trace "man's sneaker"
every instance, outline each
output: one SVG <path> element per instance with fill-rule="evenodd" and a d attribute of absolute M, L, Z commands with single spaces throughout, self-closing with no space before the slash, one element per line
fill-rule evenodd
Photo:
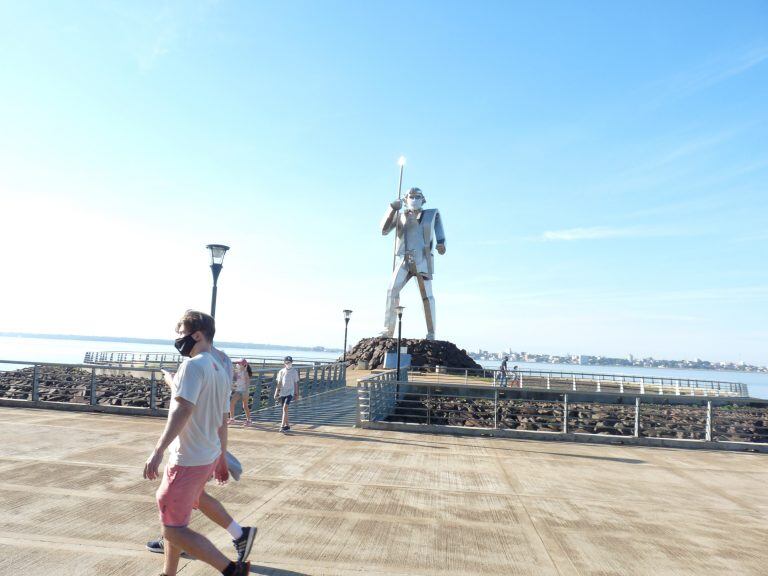
<path fill-rule="evenodd" d="M 291 429 L 290 425 L 286 425 L 284 428 L 285 431 L 290 431 Z"/>
<path fill-rule="evenodd" d="M 164 540 L 162 535 L 156 540 L 150 541 L 146 543 L 146 549 L 151 552 L 155 553 L 164 554 Z M 181 556 L 182 558 L 191 559 L 195 558 L 184 551 L 182 551 Z"/>
<path fill-rule="evenodd" d="M 233 541 L 233 544 L 237 552 L 237 562 L 244 562 L 248 557 L 251 551 L 254 539 L 257 532 L 257 527 L 243 527 L 241 537 Z"/>
<path fill-rule="evenodd" d="M 237 562 L 235 571 L 233 572 L 233 576 L 249 576 L 250 572 L 250 566 L 251 566 L 250 562 Z"/>

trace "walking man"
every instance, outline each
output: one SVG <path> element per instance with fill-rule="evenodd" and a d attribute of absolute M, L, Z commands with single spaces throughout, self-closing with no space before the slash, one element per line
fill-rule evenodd
<path fill-rule="evenodd" d="M 215 323 L 212 317 L 201 312 L 188 310 L 177 324 L 177 331 L 180 337 L 175 341 L 176 348 L 185 359 L 173 378 L 171 403 L 166 426 L 144 468 L 144 477 L 151 480 L 157 479 L 165 450 L 169 449 L 169 458 L 156 496 L 161 520 L 165 556 L 163 576 L 176 576 L 180 554 L 183 550 L 212 566 L 225 576 L 243 576 L 249 573 L 250 564 L 247 560 L 256 531 L 253 527 L 240 527 L 226 512 L 221 503 L 204 491 L 205 485 L 212 475 L 222 484 L 229 479 L 225 455 L 227 443 L 227 404 L 231 381 L 231 373 L 212 352 Z M 231 520 L 227 528 L 233 536 L 237 554 L 236 561 L 230 561 L 206 538 L 188 527 L 192 510 L 205 506 L 207 515 L 219 523 Z"/>
<path fill-rule="evenodd" d="M 275 400 L 279 402 L 282 406 L 282 416 L 280 430 L 282 432 L 286 432 L 290 430 L 289 415 L 289 405 L 293 399 L 298 399 L 299 393 L 299 376 L 298 371 L 293 366 L 293 361 L 291 356 L 284 357 L 284 367 L 278 372 L 275 393 Z"/>

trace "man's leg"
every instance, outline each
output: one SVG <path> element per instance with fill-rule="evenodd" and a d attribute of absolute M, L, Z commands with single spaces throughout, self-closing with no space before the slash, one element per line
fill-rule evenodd
<path fill-rule="evenodd" d="M 163 574 L 170 576 L 176 575 L 180 556 L 182 549 L 176 546 L 166 539 L 164 545 L 164 565 Z"/>
<path fill-rule="evenodd" d="M 248 527 L 241 527 L 227 512 L 221 503 L 216 499 L 204 491 L 200 497 L 198 508 L 209 519 L 229 532 L 238 555 L 238 561 L 246 560 L 250 552 L 257 532 L 257 528 L 252 526 Z"/>
<path fill-rule="evenodd" d="M 387 300 L 385 314 L 385 327 L 381 334 L 389 338 L 393 338 L 397 320 L 396 308 L 399 304 L 400 298 L 400 292 L 409 279 L 409 272 L 404 262 L 400 259 L 400 263 L 393 273 L 387 293 Z"/>
<path fill-rule="evenodd" d="M 227 530 L 234 520 L 226 511 L 222 504 L 217 500 L 204 491 L 200 497 L 199 502 L 199 510 L 209 519 L 223 528 Z"/>
<path fill-rule="evenodd" d="M 209 540 L 202 535 L 192 530 L 186 526 L 182 527 L 175 527 L 163 526 L 163 535 L 167 543 L 173 547 L 185 550 L 190 553 L 196 558 L 201 560 L 222 572 L 229 566 L 230 562 Z M 170 566 L 166 566 L 166 574 L 169 576 L 176 576 L 175 568 L 171 571 L 167 571 Z M 170 557 L 166 554 L 166 562 L 170 562 Z M 176 557 L 176 563 L 178 563 L 178 554 Z"/>
<path fill-rule="evenodd" d="M 284 401 L 283 408 L 283 425 L 287 427 L 288 426 L 290 425 L 289 420 L 289 403 L 288 401 Z"/>

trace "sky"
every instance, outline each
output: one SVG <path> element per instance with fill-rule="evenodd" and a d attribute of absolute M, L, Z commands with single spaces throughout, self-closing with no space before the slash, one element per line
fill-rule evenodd
<path fill-rule="evenodd" d="M 436 259 L 437 336 L 462 348 L 542 353 L 724 360 L 768 364 L 768 38 L 768 2 L 686 2 L 227 1 L 0 1 L 0 235 L 5 258 L 0 275 L 0 331 L 12 331 L 171 338 L 177 317 L 187 308 L 209 309 L 211 282 L 206 243 L 231 245 L 219 282 L 216 335 L 221 340 L 340 347 L 344 341 L 342 309 L 350 307 L 349 342 L 376 335 L 382 328 L 393 242 L 380 234 L 379 221 L 397 193 L 397 158 L 407 156 L 403 187 L 418 186 L 444 219 L 448 250 Z M 415 338 L 427 333 L 417 286 L 412 281 L 403 292 L 403 336 Z"/>

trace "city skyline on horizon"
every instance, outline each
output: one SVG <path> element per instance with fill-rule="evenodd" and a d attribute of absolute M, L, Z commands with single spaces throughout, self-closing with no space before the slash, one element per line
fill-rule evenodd
<path fill-rule="evenodd" d="M 0 4 L 0 45 L 6 58 L 0 74 L 5 106 L 0 109 L 0 198 L 5 216 L 0 241 L 11 250 L 0 292 L 0 331 L 172 336 L 177 317 L 187 308 L 209 309 L 211 281 L 204 245 L 219 242 L 231 246 L 219 282 L 217 321 L 222 339 L 235 341 L 343 343 L 343 308 L 353 309 L 349 343 L 382 330 L 393 238 L 381 236 L 378 223 L 397 192 L 398 157 L 406 155 L 403 189 L 418 185 L 445 221 L 447 253 L 435 256 L 436 337 L 469 349 L 581 350 L 664 358 L 720 358 L 768 366 L 768 271 L 763 265 L 768 215 L 768 5 L 758 0 L 700 10 L 694 1 L 624 5 L 595 0 L 588 9 L 565 2 L 467 5 L 431 1 L 378 4 L 263 1 L 97 3 L 50 5 L 36 1 Z M 426 335 L 418 290 L 412 281 L 403 292 L 403 337 Z"/>

